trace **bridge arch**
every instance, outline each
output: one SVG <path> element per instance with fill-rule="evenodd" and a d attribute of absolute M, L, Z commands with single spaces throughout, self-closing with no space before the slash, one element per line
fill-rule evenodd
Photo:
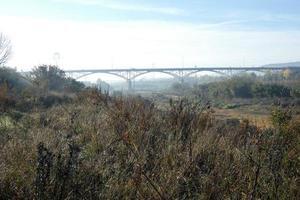
<path fill-rule="evenodd" d="M 212 72 L 220 75 L 227 76 L 229 75 L 225 73 L 220 71 L 212 70 L 196 70 L 198 71 L 193 71 L 188 73 L 184 76 L 185 78 L 189 77 L 194 74 L 201 72 Z"/>
<path fill-rule="evenodd" d="M 95 74 L 107 74 L 119 77 L 120 78 L 125 80 L 126 81 L 130 80 L 126 77 L 116 73 L 108 72 L 91 72 L 86 74 L 80 75 L 81 76 L 74 78 L 77 80 L 82 78 L 88 76 Z"/>
<path fill-rule="evenodd" d="M 180 76 L 174 73 L 173 73 L 166 71 L 151 71 L 153 70 L 150 71 L 142 72 L 133 76 L 131 79 L 133 80 L 136 79 L 136 78 L 146 74 L 155 73 L 160 73 L 169 75 L 175 78 L 181 79 L 180 78 Z"/>

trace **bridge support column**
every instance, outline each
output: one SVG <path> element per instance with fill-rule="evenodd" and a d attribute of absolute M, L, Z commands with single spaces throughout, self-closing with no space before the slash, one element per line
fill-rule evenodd
<path fill-rule="evenodd" d="M 128 93 L 132 93 L 133 91 L 132 80 L 131 79 L 127 79 Z"/>
<path fill-rule="evenodd" d="M 182 85 L 184 82 L 184 74 L 183 70 L 180 70 L 178 74 L 179 76 L 179 80 Z"/>
<path fill-rule="evenodd" d="M 182 77 L 184 76 L 180 77 L 180 83 L 183 84 L 184 82 L 184 77 Z"/>

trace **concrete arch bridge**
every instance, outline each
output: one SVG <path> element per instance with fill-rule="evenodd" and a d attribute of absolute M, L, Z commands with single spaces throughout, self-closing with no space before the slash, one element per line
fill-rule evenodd
<path fill-rule="evenodd" d="M 211 72 L 222 75 L 229 76 L 236 73 L 241 72 L 262 72 L 264 73 L 270 71 L 298 70 L 300 70 L 300 66 L 298 67 L 292 66 L 294 67 L 285 67 L 233 67 L 235 68 L 229 67 L 201 67 L 179 68 L 130 68 L 108 69 L 96 69 L 70 70 L 66 70 L 65 73 L 69 76 L 78 80 L 79 79 L 90 75 L 97 74 L 106 74 L 113 75 L 120 78 L 125 80 L 127 82 L 129 91 L 133 90 L 132 83 L 136 78 L 146 74 L 153 73 L 160 73 L 169 75 L 182 82 L 183 82 L 185 78 L 190 77 L 190 76 L 199 72 Z"/>

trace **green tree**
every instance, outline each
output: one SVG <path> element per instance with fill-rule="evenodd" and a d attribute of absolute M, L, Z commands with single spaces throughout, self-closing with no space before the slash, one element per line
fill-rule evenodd
<path fill-rule="evenodd" d="M 34 84 L 46 92 L 51 91 L 56 91 L 61 92 L 63 91 L 76 92 L 84 88 L 83 84 L 71 78 L 66 77 L 66 75 L 64 71 L 60 69 L 56 66 L 48 65 L 43 65 L 36 67 L 31 73 L 31 78 Z"/>
<path fill-rule="evenodd" d="M 34 83 L 41 88 L 45 89 L 46 90 L 53 90 L 60 91 L 63 89 L 64 85 L 66 79 L 64 71 L 60 70 L 58 67 L 49 65 L 43 65 L 35 68 L 31 73 L 31 75 L 33 82 Z"/>
<path fill-rule="evenodd" d="M 8 88 L 8 89 L 11 93 L 12 91 L 19 92 L 29 85 L 29 81 L 28 81 L 24 78 L 14 69 L 6 67 L 0 67 L 0 85 L 6 84 Z"/>

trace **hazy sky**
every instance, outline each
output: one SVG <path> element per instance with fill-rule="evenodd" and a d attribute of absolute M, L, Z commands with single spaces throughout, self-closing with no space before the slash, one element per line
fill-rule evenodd
<path fill-rule="evenodd" d="M 8 64 L 19 69 L 27 69 L 40 64 L 54 64 L 53 54 L 57 51 L 60 55 L 59 65 L 66 69 L 124 67 L 145 67 L 152 66 L 156 67 L 201 66 L 255 66 L 269 63 L 299 61 L 300 57 L 300 0 L 171 0 L 48 0 L 0 0 L 0 31 L 7 35 L 11 39 L 13 46 L 13 55 Z"/>

